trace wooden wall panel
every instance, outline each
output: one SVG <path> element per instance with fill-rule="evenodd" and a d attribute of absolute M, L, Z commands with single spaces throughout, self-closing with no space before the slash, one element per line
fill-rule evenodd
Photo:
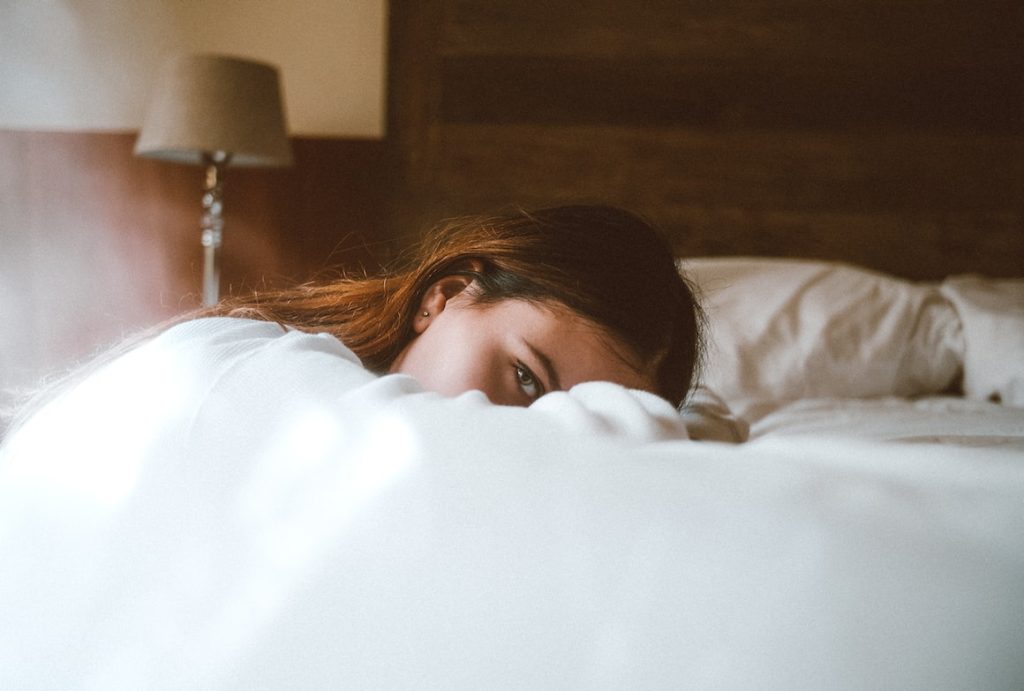
<path fill-rule="evenodd" d="M 517 204 L 530 205 L 578 201 L 604 201 L 642 210 L 659 225 L 672 230 L 676 251 L 686 255 L 717 254 L 790 255 L 843 259 L 912 278 L 937 278 L 949 272 L 978 270 L 1001 275 L 1021 274 L 1024 240 L 1020 216 L 1006 205 L 1014 202 L 1023 147 L 1006 147 L 999 136 L 873 136 L 740 132 L 709 135 L 698 130 L 606 127 L 449 125 L 444 130 L 442 157 L 436 180 L 437 201 L 453 210 L 497 207 L 507 202 L 507 190 L 515 190 Z"/>
<path fill-rule="evenodd" d="M 1017 109 L 1005 96 L 1013 74 L 984 70 L 976 65 L 955 64 L 927 70 L 918 65 L 866 66 L 816 62 L 797 66 L 782 66 L 776 60 L 754 64 L 704 62 L 683 65 L 659 57 L 589 58 L 486 55 L 445 59 L 441 78 L 444 85 L 441 117 L 448 122 L 600 123 L 643 127 L 673 125 L 694 127 L 796 130 L 830 129 L 876 131 L 881 128 L 965 129 L 986 132 L 1010 132 L 1017 126 Z"/>
<path fill-rule="evenodd" d="M 197 306 L 201 289 L 202 254 L 199 225 L 202 170 L 133 156 L 135 133 L 61 133 L 0 131 L 0 321 L 0 406 L 5 389 L 33 382 L 40 374 L 65 366 L 129 332 Z M 363 266 L 373 269 L 395 251 L 386 223 L 387 167 L 385 142 L 370 140 L 295 139 L 295 166 L 279 170 L 228 169 L 225 180 L 225 228 L 222 293 L 304 280 L 333 266 L 356 271 Z"/>
<path fill-rule="evenodd" d="M 605 201 L 635 208 L 665 227 L 679 253 L 799 255 L 852 261 L 913 278 L 933 278 L 971 270 L 1002 276 L 1024 274 L 1024 75 L 1024 6 L 1005 0 L 938 0 L 904 3 L 875 0 L 725 0 L 718 2 L 591 0 L 572 4 L 522 0 L 397 0 L 392 3 L 391 123 L 406 219 L 419 220 L 516 204 L 533 205 L 574 201 Z"/>

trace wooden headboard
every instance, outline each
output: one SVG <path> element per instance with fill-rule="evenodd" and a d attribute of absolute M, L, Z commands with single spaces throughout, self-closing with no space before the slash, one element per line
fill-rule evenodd
<path fill-rule="evenodd" d="M 443 216 L 501 208 L 581 201 L 617 203 L 642 213 L 664 229 L 680 255 L 742 255 L 799 256 L 843 260 L 919 280 L 972 271 L 996 275 L 1024 275 L 1024 50 L 1020 46 L 1024 16 L 1019 0 L 935 0 L 918 4 L 881 0 L 716 0 L 590 0 L 574 4 L 545 0 L 391 0 L 389 134 L 396 182 L 392 223 L 411 229 Z"/>

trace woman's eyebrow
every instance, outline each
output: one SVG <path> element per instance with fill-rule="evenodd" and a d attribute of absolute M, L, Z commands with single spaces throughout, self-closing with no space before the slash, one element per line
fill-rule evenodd
<path fill-rule="evenodd" d="M 560 379 L 551 359 L 543 352 L 524 339 L 524 344 L 531 352 L 536 359 L 540 362 L 550 386 L 551 391 L 562 390 Z"/>

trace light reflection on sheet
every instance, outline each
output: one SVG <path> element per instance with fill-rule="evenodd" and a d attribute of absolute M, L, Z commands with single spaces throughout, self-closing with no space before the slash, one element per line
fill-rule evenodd
<path fill-rule="evenodd" d="M 49 493 L 66 495 L 66 500 L 92 502 L 112 509 L 123 502 L 136 486 L 142 465 L 152 448 L 160 443 L 158 432 L 166 421 L 193 397 L 197 383 L 186 365 L 173 352 L 150 348 L 145 356 L 135 352 L 101 369 L 44 407 L 16 436 L 9 457 L 14 460 L 0 471 L 11 479 L 35 485 Z M 148 358 L 145 383 L 138 381 L 138 368 L 135 362 L 140 356 Z M 68 412 L 83 408 L 101 412 L 103 420 Z M 86 458 L 80 453 L 82 448 L 105 450 Z M 20 453 L 19 448 L 30 449 L 32 453 Z"/>
<path fill-rule="evenodd" d="M 263 630 L 267 622 L 279 611 L 304 573 L 315 569 L 317 560 L 325 557 L 323 546 L 339 539 L 348 527 L 383 493 L 412 468 L 418 456 L 417 438 L 408 423 L 396 414 L 380 413 L 347 423 L 325 409 L 310 409 L 283 425 L 284 432 L 265 452 L 237 504 L 237 515 L 245 535 L 257 536 L 261 542 L 249 546 L 259 568 L 245 568 L 246 577 L 220 609 L 198 644 L 226 651 L 243 649 L 252 634 Z"/>

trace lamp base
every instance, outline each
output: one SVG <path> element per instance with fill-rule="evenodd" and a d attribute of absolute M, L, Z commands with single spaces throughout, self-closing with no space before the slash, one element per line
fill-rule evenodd
<path fill-rule="evenodd" d="M 203 291 L 203 307 L 215 306 L 219 300 L 220 269 L 219 250 L 222 240 L 224 222 L 222 216 L 223 208 L 221 179 L 231 156 L 225 152 L 203 153 L 203 162 L 206 167 L 205 185 L 202 200 L 203 209 L 201 242 L 204 248 Z"/>

